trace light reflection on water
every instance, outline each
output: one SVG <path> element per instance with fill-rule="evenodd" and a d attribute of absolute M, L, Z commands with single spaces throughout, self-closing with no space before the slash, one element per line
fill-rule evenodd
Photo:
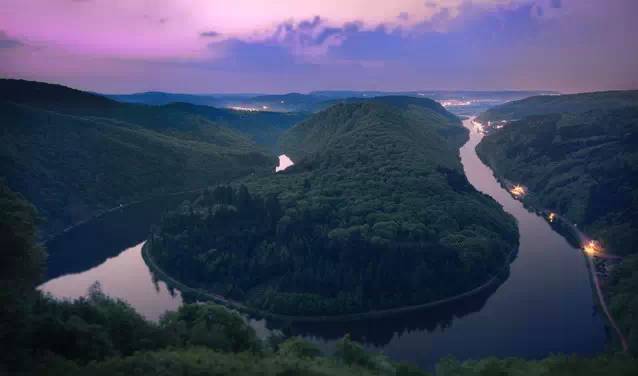
<path fill-rule="evenodd" d="M 157 320 L 163 312 L 170 310 L 176 310 L 182 303 L 181 293 L 177 290 L 167 288 L 164 282 L 154 280 L 153 275 L 143 261 L 141 255 L 141 250 L 143 243 L 124 250 L 118 255 L 108 259 L 99 265 L 83 272 L 62 276 L 51 280 L 38 287 L 41 291 L 49 293 L 58 298 L 73 299 L 86 295 L 88 288 L 97 280 L 100 284 L 103 292 L 112 297 L 121 299 L 126 301 L 145 317 L 152 320 Z"/>

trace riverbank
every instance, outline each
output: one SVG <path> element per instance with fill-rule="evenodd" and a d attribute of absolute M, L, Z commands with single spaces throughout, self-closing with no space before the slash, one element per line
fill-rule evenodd
<path fill-rule="evenodd" d="M 615 332 L 618 343 L 624 352 L 629 352 L 628 342 L 610 311 L 606 302 L 606 294 L 600 280 L 593 261 L 595 255 L 591 255 L 583 250 L 583 244 L 590 238 L 579 229 L 575 225 L 559 214 L 554 214 L 555 220 L 550 220 L 548 216 L 551 211 L 543 208 L 538 208 L 525 199 L 525 196 L 533 193 L 527 192 L 522 197 L 512 193 L 511 188 L 512 183 L 492 170 L 497 181 L 513 198 L 521 202 L 526 209 L 544 218 L 556 232 L 562 236 L 573 246 L 580 249 L 587 262 L 588 269 L 593 293 L 596 297 L 597 306 L 604 315 L 608 326 Z M 491 165 L 477 153 L 482 162 L 489 166 Z"/>
<path fill-rule="evenodd" d="M 148 242 L 142 246 L 142 258 L 153 274 L 167 284 L 170 288 L 175 288 L 186 294 L 191 294 L 195 297 L 213 301 L 224 306 L 252 315 L 282 321 L 303 323 L 353 321 L 386 317 L 403 313 L 425 310 L 437 307 L 473 296 L 490 288 L 502 282 L 502 276 L 509 270 L 509 266 L 516 256 L 517 250 L 513 250 L 508 257 L 504 268 L 498 273 L 489 278 L 486 282 L 479 286 L 465 292 L 449 297 L 426 303 L 379 310 L 356 313 L 335 315 L 301 316 L 278 314 L 250 307 L 242 303 L 202 289 L 190 287 L 175 279 L 157 265 L 148 251 Z"/>
<path fill-rule="evenodd" d="M 134 205 L 137 205 L 161 198 L 167 198 L 180 195 L 198 194 L 204 191 L 207 188 L 198 188 L 198 189 L 175 192 L 164 194 L 159 194 L 148 197 L 144 199 L 130 202 L 107 209 L 97 211 L 95 214 L 66 228 L 62 231 L 47 235 L 41 239 L 40 244 L 43 245 L 55 239 L 60 236 L 92 221 L 94 221 L 106 215 L 120 210 L 124 210 Z"/>

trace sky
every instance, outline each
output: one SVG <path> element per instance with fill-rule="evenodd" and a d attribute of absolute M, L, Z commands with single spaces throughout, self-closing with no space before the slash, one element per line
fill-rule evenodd
<path fill-rule="evenodd" d="M 29 79 L 63 84 L 77 88 L 106 93 L 157 91 L 192 93 L 247 92 L 254 93 L 324 90 L 372 90 L 395 91 L 418 90 L 552 90 L 567 92 L 638 88 L 638 0 L 0 0 L 0 77 Z"/>

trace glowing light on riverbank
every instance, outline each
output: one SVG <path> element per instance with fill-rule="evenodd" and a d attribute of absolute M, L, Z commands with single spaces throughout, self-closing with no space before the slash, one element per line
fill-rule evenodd
<path fill-rule="evenodd" d="M 591 241 L 586 242 L 584 246 L 583 247 L 584 252 L 588 254 L 589 255 L 593 255 L 601 252 L 602 248 L 598 242 L 594 240 L 589 240 Z"/>
<path fill-rule="evenodd" d="M 548 219 L 550 223 L 555 221 L 556 219 L 556 214 L 552 212 L 550 212 L 548 216 Z"/>
<path fill-rule="evenodd" d="M 510 189 L 510 193 L 516 197 L 518 198 L 522 197 L 526 194 L 526 190 L 523 186 L 519 185 L 515 185 L 514 187 Z"/>

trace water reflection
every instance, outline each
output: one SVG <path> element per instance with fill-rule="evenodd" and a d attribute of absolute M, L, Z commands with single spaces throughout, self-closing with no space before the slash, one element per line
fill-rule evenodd
<path fill-rule="evenodd" d="M 153 199 L 111 211 L 93 220 L 80 225 L 60 235 L 46 243 L 48 254 L 46 281 L 64 275 L 81 272 L 102 264 L 107 258 L 116 256 L 125 249 L 133 246 L 145 240 L 152 225 L 158 222 L 164 212 L 174 208 L 182 202 L 193 198 L 197 193 L 183 193 Z"/>
<path fill-rule="evenodd" d="M 454 321 L 472 313 L 480 311 L 485 305 L 488 299 L 498 288 L 499 284 L 495 284 L 477 294 L 459 301 L 445 304 L 437 307 L 380 318 L 345 322 L 289 323 L 272 323 L 272 327 L 280 329 L 285 335 L 311 337 L 319 337 L 325 340 L 338 340 L 348 333 L 355 340 L 377 348 L 381 348 L 389 344 L 394 338 L 403 336 L 408 333 L 422 331 L 426 332 L 443 331 L 451 327 Z"/>
<path fill-rule="evenodd" d="M 180 292 L 167 287 L 165 283 L 154 279 L 152 274 L 141 258 L 141 251 L 142 243 L 123 251 L 115 257 L 108 259 L 100 265 L 80 273 L 67 275 L 50 280 L 38 288 L 42 291 L 49 293 L 58 298 L 67 299 L 74 299 L 86 295 L 88 288 L 96 281 L 100 283 L 103 292 L 109 296 L 127 301 L 141 314 L 148 319 L 157 320 L 166 311 L 175 310 L 183 303 Z"/>

